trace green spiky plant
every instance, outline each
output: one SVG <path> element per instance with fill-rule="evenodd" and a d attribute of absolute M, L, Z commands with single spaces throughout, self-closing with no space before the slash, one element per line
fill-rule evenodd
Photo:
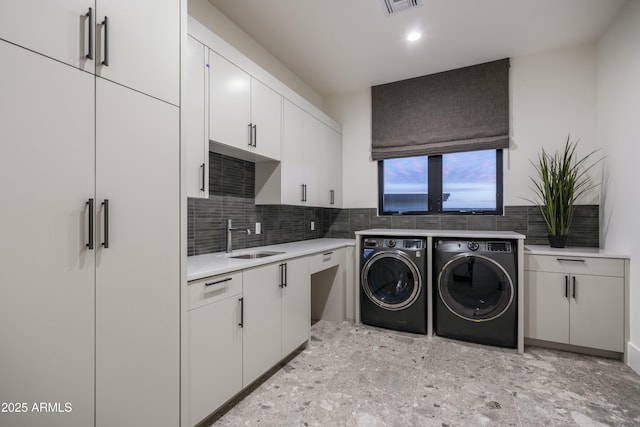
<path fill-rule="evenodd" d="M 535 199 L 529 201 L 538 206 L 547 226 L 550 236 L 567 236 L 573 217 L 575 204 L 578 198 L 589 190 L 597 186 L 597 184 L 591 184 L 588 173 L 601 159 L 591 163 L 587 163 L 598 150 L 593 151 L 580 159 L 576 153 L 577 141 L 572 142 L 569 135 L 561 153 L 550 154 L 543 149 L 539 155 L 537 163 L 531 162 L 537 171 L 537 178 L 530 177 L 534 185 Z"/>

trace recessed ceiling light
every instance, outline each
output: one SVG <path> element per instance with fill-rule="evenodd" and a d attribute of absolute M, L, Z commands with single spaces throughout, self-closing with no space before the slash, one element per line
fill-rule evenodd
<path fill-rule="evenodd" d="M 422 35 L 421 34 L 420 32 L 412 32 L 407 35 L 407 40 L 410 41 L 415 41 L 420 39 Z"/>

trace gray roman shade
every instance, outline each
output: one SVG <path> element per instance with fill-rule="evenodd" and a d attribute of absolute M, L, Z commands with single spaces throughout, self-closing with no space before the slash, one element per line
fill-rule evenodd
<path fill-rule="evenodd" d="M 431 155 L 474 150 L 507 148 L 509 143 L 509 58 L 372 87 L 372 160 L 425 155 Z"/>

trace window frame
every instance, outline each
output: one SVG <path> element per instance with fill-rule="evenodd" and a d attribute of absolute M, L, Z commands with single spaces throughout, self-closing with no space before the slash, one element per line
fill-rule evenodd
<path fill-rule="evenodd" d="M 378 160 L 378 216 L 405 216 L 410 215 L 417 216 L 440 215 L 503 215 L 504 210 L 503 201 L 503 149 L 496 149 L 496 210 L 486 210 L 442 211 L 442 155 L 426 155 L 428 164 L 428 206 L 426 211 L 384 211 L 384 160 Z M 440 194 L 440 199 L 436 201 L 432 200 L 431 194 Z"/>

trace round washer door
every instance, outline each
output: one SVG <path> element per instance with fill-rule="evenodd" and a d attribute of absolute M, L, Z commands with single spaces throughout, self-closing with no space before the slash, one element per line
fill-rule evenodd
<path fill-rule="evenodd" d="M 410 257 L 401 251 L 384 251 L 373 254 L 363 265 L 361 278 L 363 291 L 373 303 L 387 310 L 401 310 L 414 303 L 422 290 L 422 278 L 416 265 Z"/>
<path fill-rule="evenodd" d="M 476 322 L 492 320 L 502 315 L 513 303 L 515 291 L 513 282 L 504 268 L 493 259 L 480 255 L 462 254 L 452 259 L 444 265 L 439 275 L 437 286 L 441 300 L 450 311 L 463 319 Z"/>

